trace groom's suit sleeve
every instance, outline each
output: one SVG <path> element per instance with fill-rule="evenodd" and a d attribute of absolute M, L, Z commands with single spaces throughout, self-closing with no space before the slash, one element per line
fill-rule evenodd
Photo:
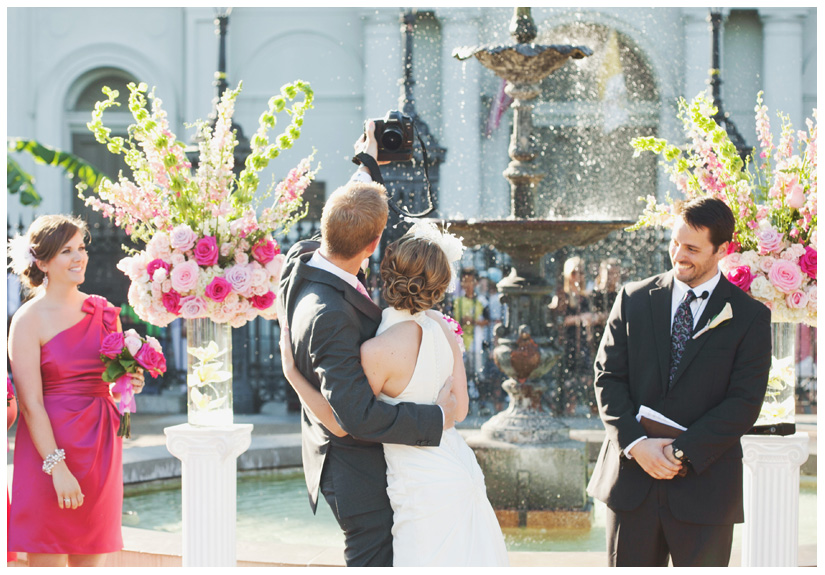
<path fill-rule="evenodd" d="M 609 315 L 602 340 L 595 360 L 595 393 L 601 418 L 608 436 L 612 442 L 624 452 L 627 447 L 646 434 L 643 427 L 635 418 L 637 408 L 632 398 L 630 387 L 629 345 L 627 324 L 631 297 L 624 287 L 618 295 Z"/>
<path fill-rule="evenodd" d="M 439 445 L 443 426 L 441 408 L 435 405 L 421 405 L 410 403 L 403 403 L 393 406 L 377 400 L 363 371 L 360 360 L 360 335 L 351 315 L 344 309 L 328 309 L 314 317 L 310 332 L 309 351 L 314 371 L 321 383 L 321 391 L 330 404 L 340 425 L 354 437 L 365 441 L 423 446 Z"/>

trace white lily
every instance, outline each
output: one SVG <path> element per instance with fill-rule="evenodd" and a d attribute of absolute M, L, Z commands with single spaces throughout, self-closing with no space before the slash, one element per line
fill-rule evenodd
<path fill-rule="evenodd" d="M 202 394 L 197 388 L 193 388 L 190 392 L 193 401 L 200 411 L 204 410 L 209 411 L 221 406 L 225 402 L 227 398 L 223 397 L 210 401 L 210 396 L 206 394 Z"/>
<path fill-rule="evenodd" d="M 718 326 L 724 322 L 733 318 L 732 308 L 728 301 L 719 313 L 709 321 L 707 325 L 695 334 L 693 336 L 694 340 L 706 332 Z"/>
<path fill-rule="evenodd" d="M 214 341 L 210 341 L 208 345 L 204 347 L 188 347 L 187 352 L 194 356 L 199 360 L 204 363 L 212 361 L 224 354 L 228 350 L 219 350 L 217 343 Z"/>
<path fill-rule="evenodd" d="M 232 377 L 232 373 L 228 371 L 224 371 L 219 368 L 224 364 L 218 362 L 201 364 L 196 366 L 188 377 L 188 383 L 189 387 L 197 387 L 214 383 L 221 383 L 227 381 Z"/>

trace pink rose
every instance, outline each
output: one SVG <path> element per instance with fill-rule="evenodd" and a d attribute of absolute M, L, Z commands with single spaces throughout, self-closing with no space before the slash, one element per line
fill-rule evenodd
<path fill-rule="evenodd" d="M 765 273 L 768 273 L 770 269 L 773 265 L 775 259 L 769 256 L 759 258 L 758 265 L 759 270 Z"/>
<path fill-rule="evenodd" d="M 744 291 L 748 291 L 755 277 L 749 266 L 740 266 L 730 270 L 727 275 L 729 281 Z"/>
<path fill-rule="evenodd" d="M 233 290 L 240 294 L 247 294 L 252 284 L 252 272 L 249 266 L 244 264 L 238 264 L 227 268 L 224 274 L 225 279 L 231 284 Z"/>
<path fill-rule="evenodd" d="M 280 251 L 276 244 L 267 238 L 263 238 L 252 247 L 252 254 L 253 258 L 263 265 L 271 261 Z"/>
<path fill-rule="evenodd" d="M 115 332 L 106 336 L 102 341 L 100 351 L 101 354 L 111 359 L 116 358 L 123 350 L 125 346 L 123 333 L 119 332 Z"/>
<path fill-rule="evenodd" d="M 135 355 L 139 350 L 143 344 L 142 340 L 135 330 L 131 329 L 124 333 L 124 345 L 129 351 L 133 358 Z"/>
<path fill-rule="evenodd" d="M 156 350 L 152 345 L 146 342 L 140 349 L 134 357 L 137 363 L 149 372 L 153 377 L 157 377 L 165 372 L 167 368 L 164 355 Z"/>
<path fill-rule="evenodd" d="M 211 266 L 217 264 L 219 255 L 219 249 L 215 237 L 210 236 L 206 236 L 197 242 L 194 251 L 194 256 L 199 266 Z"/>
<path fill-rule="evenodd" d="M 232 284 L 222 277 L 216 277 L 205 287 L 205 295 L 214 301 L 221 302 L 232 292 Z"/>
<path fill-rule="evenodd" d="M 275 294 L 271 291 L 269 291 L 263 295 L 258 296 L 258 295 L 251 297 L 249 300 L 252 306 L 253 307 L 260 310 L 267 309 L 272 305 L 276 298 Z"/>
<path fill-rule="evenodd" d="M 177 315 L 180 313 L 181 309 L 180 303 L 181 299 L 180 294 L 173 289 L 162 294 L 162 303 L 165 309 L 170 313 Z"/>
<path fill-rule="evenodd" d="M 270 276 L 276 280 L 276 281 L 280 279 L 281 271 L 285 258 L 284 254 L 277 254 L 272 261 L 268 262 L 265 267 Z"/>
<path fill-rule="evenodd" d="M 817 251 L 809 246 L 805 246 L 805 253 L 799 258 L 799 265 L 802 271 L 812 279 L 816 279 L 817 267 Z"/>
<path fill-rule="evenodd" d="M 162 354 L 162 348 L 160 342 L 155 338 L 151 336 L 147 336 L 146 338 L 146 342 L 154 349 L 158 352 Z"/>
<path fill-rule="evenodd" d="M 180 303 L 181 307 L 181 316 L 187 319 L 192 319 L 200 317 L 205 317 L 206 307 L 207 309 L 206 303 L 200 296 L 188 296 L 181 299 Z"/>
<path fill-rule="evenodd" d="M 782 259 L 775 261 L 768 274 L 769 279 L 776 289 L 786 294 L 788 294 L 798 289 L 802 283 L 802 272 L 797 264 Z"/>
<path fill-rule="evenodd" d="M 193 248 L 198 235 L 186 224 L 180 224 L 171 230 L 170 242 L 171 248 L 182 251 L 187 251 Z"/>
<path fill-rule="evenodd" d="M 759 248 L 759 254 L 763 255 L 780 250 L 782 246 L 782 234 L 772 228 L 768 227 L 757 232 L 756 236 Z"/>
<path fill-rule="evenodd" d="M 155 271 L 162 268 L 168 273 L 171 269 L 172 265 L 159 258 L 150 261 L 147 265 L 147 272 L 150 278 L 153 278 Z"/>
<path fill-rule="evenodd" d="M 805 201 L 804 189 L 802 185 L 795 183 L 787 190 L 787 203 L 790 208 L 795 209 L 799 209 L 804 205 Z"/>
<path fill-rule="evenodd" d="M 806 292 L 797 290 L 793 292 L 786 295 L 786 302 L 789 308 L 803 308 L 807 306 L 809 298 Z"/>
<path fill-rule="evenodd" d="M 181 264 L 174 266 L 170 274 L 173 289 L 180 293 L 184 293 L 193 289 L 197 286 L 199 271 L 197 263 L 190 260 Z"/>
<path fill-rule="evenodd" d="M 739 252 L 741 247 L 740 243 L 735 240 L 732 240 L 729 244 L 728 249 L 727 247 L 726 255 L 729 255 L 736 252 Z"/>

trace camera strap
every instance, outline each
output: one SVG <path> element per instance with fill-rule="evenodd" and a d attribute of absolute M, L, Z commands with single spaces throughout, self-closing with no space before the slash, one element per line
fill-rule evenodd
<path fill-rule="evenodd" d="M 389 207 L 399 215 L 412 218 L 423 217 L 433 212 L 435 208 L 433 202 L 431 184 L 428 171 L 428 158 L 426 148 L 417 131 L 416 136 L 422 148 L 422 156 L 425 178 L 427 185 L 426 191 L 427 197 L 428 207 L 418 213 L 411 213 L 391 199 L 388 203 Z M 365 152 L 361 152 L 353 158 L 353 163 L 360 163 L 364 165 L 369 169 L 372 180 L 378 184 L 385 185 L 379 166 L 374 158 Z"/>

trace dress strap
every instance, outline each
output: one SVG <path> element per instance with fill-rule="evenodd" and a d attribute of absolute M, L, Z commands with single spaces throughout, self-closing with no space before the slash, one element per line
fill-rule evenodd
<path fill-rule="evenodd" d="M 104 297 L 96 295 L 90 295 L 84 301 L 82 307 L 82 311 L 88 314 L 101 315 L 101 320 L 104 326 L 109 333 L 117 331 L 117 321 L 121 308 L 110 304 Z"/>

